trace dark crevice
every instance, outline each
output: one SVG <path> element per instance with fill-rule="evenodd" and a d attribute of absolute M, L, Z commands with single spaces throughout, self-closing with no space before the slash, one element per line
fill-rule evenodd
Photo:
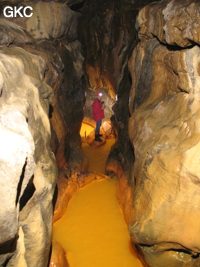
<path fill-rule="evenodd" d="M 4 242 L 0 244 L 0 255 L 3 254 L 11 253 L 15 252 L 18 238 L 18 234 L 16 234 L 13 238 Z"/>
<path fill-rule="evenodd" d="M 189 94 L 189 92 L 181 88 L 179 88 L 180 92 L 183 93 Z"/>
<path fill-rule="evenodd" d="M 26 204 L 33 195 L 36 189 L 33 183 L 33 180 L 34 176 L 32 176 L 27 185 L 21 198 L 20 199 L 20 212 Z"/>
<path fill-rule="evenodd" d="M 50 103 L 49 108 L 49 117 L 51 120 L 52 116 L 54 109 L 52 105 Z"/>
<path fill-rule="evenodd" d="M 132 78 L 130 72 L 128 74 L 128 78 L 131 85 L 132 85 Z"/>
<path fill-rule="evenodd" d="M 181 47 L 177 45 L 175 45 L 165 44 L 165 45 L 169 51 L 178 51 L 187 50 L 192 48 L 197 44 L 193 44 L 189 46 L 185 47 Z M 162 45 L 164 45 L 163 43 Z"/>
<path fill-rule="evenodd" d="M 51 260 L 52 252 L 53 248 L 51 243 L 50 249 L 48 261 L 48 266 L 50 266 L 51 262 Z"/>
<path fill-rule="evenodd" d="M 187 47 L 182 47 L 178 45 L 173 45 L 165 43 L 161 41 L 160 41 L 158 37 L 152 33 L 152 35 L 161 45 L 166 47 L 169 51 L 178 51 L 187 50 L 192 48 L 197 45 L 199 44 L 197 44 L 191 40 L 190 39 L 191 45 L 185 46 Z"/>
<path fill-rule="evenodd" d="M 195 255 L 192 255 L 192 258 L 195 259 L 199 258 L 199 254 Z"/>
<path fill-rule="evenodd" d="M 16 201 L 16 205 L 17 205 L 21 191 L 22 184 L 24 179 L 25 171 L 27 164 L 27 158 L 25 162 L 25 163 L 22 169 L 22 171 L 18 185 L 17 190 Z"/>
<path fill-rule="evenodd" d="M 84 6 L 85 0 L 81 1 L 83 2 L 72 4 L 70 7 L 70 9 L 74 11 L 80 11 L 80 8 L 81 10 Z"/>
<path fill-rule="evenodd" d="M 52 200 L 53 204 L 53 210 L 54 210 L 58 196 L 58 188 L 57 183 L 56 185 L 53 197 L 53 202 Z"/>
<path fill-rule="evenodd" d="M 2 267 L 6 267 L 8 263 L 12 257 L 10 257 L 3 263 Z"/>
<path fill-rule="evenodd" d="M 188 250 L 184 249 L 169 249 L 165 251 L 171 251 L 183 253 L 190 255 L 191 254 Z"/>
<path fill-rule="evenodd" d="M 180 253 L 183 253 L 189 255 L 193 258 L 195 259 L 199 257 L 199 253 L 194 252 L 186 249 L 170 249 L 170 248 L 163 251 L 161 251 L 159 252 L 172 251 Z M 140 243 L 139 246 L 141 248 L 153 248 L 154 246 L 155 245 L 151 245 Z"/>

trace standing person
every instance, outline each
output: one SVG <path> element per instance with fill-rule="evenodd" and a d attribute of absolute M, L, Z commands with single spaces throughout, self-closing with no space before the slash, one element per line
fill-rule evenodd
<path fill-rule="evenodd" d="M 103 94 L 100 91 L 97 95 L 97 98 L 93 101 L 92 106 L 92 116 L 93 118 L 96 122 L 95 137 L 95 141 L 99 142 L 103 142 L 102 141 L 100 138 L 101 134 L 99 134 L 100 129 L 102 122 L 103 117 L 104 119 L 104 102 L 102 101 L 101 100 Z"/>

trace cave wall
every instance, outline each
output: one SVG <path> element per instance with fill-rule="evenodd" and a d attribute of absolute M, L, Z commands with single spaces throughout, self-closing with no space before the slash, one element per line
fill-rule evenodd
<path fill-rule="evenodd" d="M 132 78 L 132 86 L 129 105 L 131 117 L 129 121 L 129 137 L 134 149 L 135 158 L 134 167 L 134 172 L 132 176 L 133 204 L 133 220 L 129 227 L 132 239 L 142 252 L 148 266 L 156 267 L 173 266 L 200 266 L 199 255 L 200 251 L 199 234 L 199 207 L 200 203 L 199 172 L 199 118 L 200 50 L 199 46 L 200 26 L 199 22 L 200 2 L 188 0 L 186 1 L 170 0 L 145 6 L 139 13 L 136 25 L 140 41 L 134 50 L 129 65 Z"/>
<path fill-rule="evenodd" d="M 6 261 L 8 266 L 43 266 L 47 265 L 48 258 L 51 241 L 52 199 L 54 191 L 57 172 L 54 156 L 50 148 L 50 125 L 48 117 L 49 103 L 53 89 L 44 81 L 44 74 L 46 66 L 45 62 L 43 58 L 30 53 L 20 47 L 1 47 L 1 102 L 0 113 L 1 129 L 1 158 L 1 190 L 0 229 L 1 233 L 0 242 L 0 263 L 3 267 Z"/>
<path fill-rule="evenodd" d="M 33 7 L 33 16 L 29 18 L 14 18 L 4 19 L 1 11 L 0 19 L 0 99 L 0 127 L 1 135 L 0 146 L 1 184 L 0 233 L 0 266 L 20 266 L 43 267 L 48 265 L 51 243 L 53 206 L 52 202 L 58 173 L 66 177 L 72 172 L 80 170 L 83 161 L 79 131 L 83 116 L 84 92 L 81 86 L 83 58 L 80 51 L 80 44 L 77 38 L 77 32 L 78 14 L 69 9 L 81 1 L 67 1 L 68 5 L 62 1 L 21 1 L 19 5 L 29 5 Z M 16 5 L 19 1 L 0 1 L 0 8 L 2 12 L 4 5 Z"/>
<path fill-rule="evenodd" d="M 134 25 L 137 12 L 137 8 L 126 1 L 96 1 L 86 0 L 84 6 L 81 11 L 83 15 L 79 21 L 79 36 L 82 46 L 83 53 L 85 60 L 84 66 L 86 75 L 86 81 L 85 88 L 86 92 L 85 117 L 91 117 L 91 103 L 96 96 L 96 92 L 101 90 L 104 95 L 103 100 L 106 100 L 105 116 L 107 120 L 111 120 L 113 129 L 117 141 L 112 150 L 109 157 L 109 162 L 117 161 L 125 169 L 129 169 L 133 159 L 133 153 L 128 138 L 128 125 L 129 111 L 128 106 L 131 84 L 131 80 L 127 66 L 128 60 L 135 45 L 137 43 Z M 106 172 L 111 174 L 111 169 Z"/>

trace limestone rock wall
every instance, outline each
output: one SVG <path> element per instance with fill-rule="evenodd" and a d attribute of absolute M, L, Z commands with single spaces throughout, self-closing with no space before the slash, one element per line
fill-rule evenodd
<path fill-rule="evenodd" d="M 52 230 L 53 199 L 57 176 L 67 177 L 73 171 L 80 170 L 83 161 L 79 131 L 83 116 L 84 92 L 81 86 L 83 58 L 80 51 L 80 44 L 77 38 L 77 28 L 78 15 L 74 12 L 62 1 L 30 1 L 25 3 L 20 2 L 21 5 L 32 5 L 34 16 L 29 19 L 16 18 L 10 19 L 0 18 L 0 33 L 1 37 L 0 60 L 0 131 L 1 135 L 0 146 L 0 154 L 1 176 L 0 183 L 1 193 L 0 199 L 1 203 L 0 212 L 0 266 L 30 267 L 44 267 L 48 265 L 50 251 Z M 0 2 L 0 11 L 8 2 Z M 72 6 L 81 1 L 68 1 Z"/>
<path fill-rule="evenodd" d="M 173 266 L 200 266 L 199 258 L 200 248 L 199 236 L 200 226 L 198 218 L 200 214 L 199 159 L 199 149 L 200 143 L 199 126 L 200 102 L 199 97 L 200 71 L 199 73 L 200 59 L 199 36 L 200 31 L 198 18 L 200 10 L 199 2 L 187 0 L 181 1 L 175 0 L 171 1 L 167 0 L 147 6 L 139 12 L 137 23 L 140 41 L 134 50 L 129 65 L 133 83 L 131 93 L 130 109 L 131 117 L 129 121 L 129 136 L 135 152 L 134 172 L 132 177 L 133 187 L 133 210 L 134 218 L 130 226 L 130 232 L 133 240 L 141 250 L 148 266 L 156 267 Z"/>
<path fill-rule="evenodd" d="M 82 85 L 83 67 L 83 57 L 82 57 L 80 44 L 78 40 L 70 43 L 67 41 L 62 41 L 57 48 L 62 59 L 63 65 L 64 66 L 63 73 L 63 80 L 58 89 L 56 93 L 52 104 L 53 108 L 52 118 L 51 119 L 53 128 L 55 133 L 58 138 L 59 143 L 56 154 L 58 166 L 62 173 L 67 177 L 73 172 L 79 172 L 82 170 L 84 163 L 84 158 L 81 151 L 81 139 L 79 133 L 81 125 L 83 118 L 83 108 L 85 100 L 85 94 L 84 89 Z"/>
<path fill-rule="evenodd" d="M 20 43 L 37 41 L 45 39 L 51 39 L 60 38 L 64 36 L 69 40 L 72 41 L 77 39 L 77 31 L 78 13 L 73 12 L 67 5 L 66 3 L 61 3 L 53 1 L 46 2 L 40 1 L 21 2 L 21 6 L 31 6 L 33 9 L 33 14 L 30 18 L 17 16 L 17 17 L 6 19 L 4 16 L 3 12 L 1 12 L 0 17 L 0 25 L 2 25 L 0 33 L 2 37 L 0 43 L 8 45 L 13 43 Z M 1 4 L 1 11 L 6 6 L 8 6 L 8 2 L 7 2 Z M 10 30 L 6 31 L 3 30 L 5 27 Z"/>
<path fill-rule="evenodd" d="M 0 240 L 1 246 L 1 251 L 0 262 L 1 266 L 8 260 L 7 266 L 43 266 L 47 265 L 48 258 L 51 241 L 51 231 L 52 209 L 51 201 L 53 196 L 57 171 L 55 163 L 55 157 L 50 149 L 50 125 L 48 117 L 49 101 L 52 90 L 43 80 L 43 75 L 45 68 L 45 61 L 40 57 L 29 53 L 23 49 L 18 47 L 1 48 L 0 55 L 1 91 L 0 116 L 1 139 L 0 143 L 1 185 L 1 196 L 0 223 L 1 235 Z M 40 83 L 41 87 L 36 86 Z M 48 94 L 43 95 L 44 91 Z"/>

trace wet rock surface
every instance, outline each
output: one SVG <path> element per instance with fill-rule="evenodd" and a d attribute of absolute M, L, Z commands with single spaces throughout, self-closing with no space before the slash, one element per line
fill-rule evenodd
<path fill-rule="evenodd" d="M 44 266 L 47 264 L 51 240 L 52 201 L 57 173 L 55 161 L 55 157 L 50 149 L 50 125 L 48 117 L 49 99 L 53 90 L 43 81 L 43 72 L 45 68 L 45 63 L 42 58 L 29 53 L 23 49 L 16 47 L 11 48 L 1 48 L 0 54 L 1 60 L 1 92 L 0 115 L 1 140 L 0 147 L 1 154 L 0 158 L 1 170 L 1 203 L 6 203 L 6 206 L 2 204 L 0 209 L 1 249 L 0 263 L 2 267 L 6 261 L 8 266 Z M 42 84 L 41 91 L 35 84 Z M 43 99 L 42 95 L 45 91 L 48 92 Z"/>
<path fill-rule="evenodd" d="M 83 162 L 79 132 L 83 115 L 84 94 L 80 84 L 83 73 L 82 68 L 83 60 L 80 50 L 80 44 L 77 39 L 77 14 L 68 7 L 65 3 L 38 1 L 36 2 L 28 2 L 28 4 L 34 7 L 35 16 L 30 19 L 13 18 L 13 19 L 0 18 L 1 29 L 0 68 L 0 130 L 1 134 L 0 151 L 1 179 L 0 183 L 2 190 L 0 199 L 2 204 L 0 210 L 0 266 L 20 266 L 43 267 L 48 265 L 51 244 L 53 205 L 53 199 L 58 172 L 65 178 L 76 170 L 80 170 Z M 0 2 L 1 11 L 8 2 Z M 37 18 L 40 23 L 40 29 L 35 20 Z M 71 1 L 71 6 L 78 1 Z M 22 5 L 27 5 L 27 3 L 20 3 Z"/>
<path fill-rule="evenodd" d="M 134 217 L 130 227 L 131 237 L 143 253 L 148 266 L 199 266 L 200 243 L 198 238 L 200 226 L 198 222 L 199 210 L 199 159 L 198 155 L 199 139 L 198 117 L 199 111 L 199 74 L 200 54 L 198 32 L 193 20 L 199 11 L 198 3 L 190 1 L 161 1 L 161 3 L 149 5 L 140 11 L 137 19 L 140 41 L 133 53 L 129 65 L 133 83 L 131 93 L 130 109 L 131 115 L 129 122 L 129 136 L 135 152 L 134 172 L 132 178 L 134 182 L 133 189 L 133 211 Z"/>
<path fill-rule="evenodd" d="M 50 264 L 53 266 L 60 267 L 69 267 L 69 265 L 66 259 L 66 254 L 62 247 L 58 242 L 54 241 L 52 243 L 52 253 L 51 260 Z"/>
<path fill-rule="evenodd" d="M 158 5 L 157 3 L 153 3 L 143 9 L 139 14 L 137 21 L 137 26 L 140 28 L 139 33 L 140 39 L 147 38 L 151 38 L 152 36 L 156 36 L 160 42 L 169 45 L 177 45 L 181 47 L 187 47 L 193 45 L 194 43 L 199 44 L 200 40 L 199 31 L 199 20 L 197 19 L 199 15 L 200 3 L 197 1 L 190 0 L 188 1 L 180 1 L 177 0 L 173 1 L 161 1 Z"/>

